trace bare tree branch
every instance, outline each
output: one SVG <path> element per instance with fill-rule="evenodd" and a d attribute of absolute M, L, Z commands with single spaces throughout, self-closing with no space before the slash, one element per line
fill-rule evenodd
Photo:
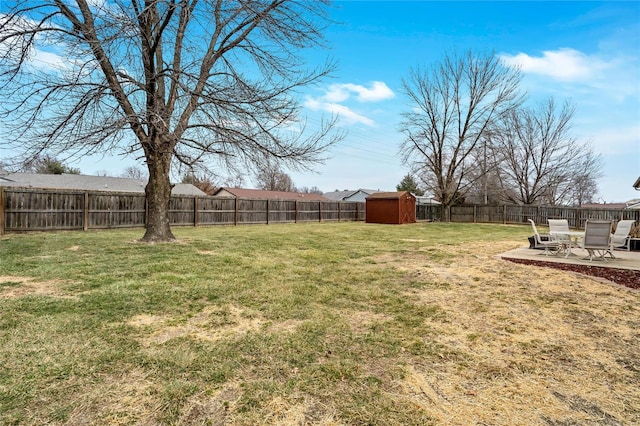
<path fill-rule="evenodd" d="M 472 184 L 479 177 L 474 156 L 480 142 L 498 119 L 518 106 L 523 100 L 517 88 L 521 77 L 518 71 L 504 67 L 493 54 L 480 55 L 470 51 L 463 55 L 453 54 L 446 55 L 441 63 L 432 67 L 428 71 L 411 70 L 408 79 L 403 81 L 403 88 L 410 101 L 408 111 L 404 113 L 401 128 L 406 137 L 401 150 L 405 162 L 410 165 L 427 184 L 427 188 L 442 203 L 445 208 L 457 202 L 466 187 Z"/>
<path fill-rule="evenodd" d="M 500 165 L 501 183 L 507 201 L 525 204 L 579 204 L 591 198 L 598 191 L 594 181 L 600 176 L 601 160 L 593 151 L 589 145 L 578 141 L 571 136 L 571 123 L 575 109 L 567 102 L 559 110 L 551 97 L 546 103 L 534 108 L 515 110 L 504 116 L 500 124 L 500 130 L 493 135 L 492 144 L 493 149 L 503 160 Z M 595 184 L 588 188 L 584 186 L 589 184 Z"/>

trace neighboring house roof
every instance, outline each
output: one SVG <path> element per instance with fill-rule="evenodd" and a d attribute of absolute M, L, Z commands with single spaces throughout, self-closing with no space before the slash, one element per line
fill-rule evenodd
<path fill-rule="evenodd" d="M 364 200 L 368 196 L 374 193 L 382 192 L 378 190 L 362 189 L 352 190 L 336 191 L 323 194 L 325 197 L 335 201 L 353 201 L 353 199 L 358 198 Z"/>
<path fill-rule="evenodd" d="M 98 176 L 74 174 L 59 174 L 11 173 L 0 177 L 0 186 L 10 187 L 22 187 L 46 189 L 76 190 L 93 191 L 127 192 L 143 193 L 146 185 L 146 181 L 137 179 L 102 176 Z M 172 190 L 172 195 L 194 195 L 203 196 L 207 194 L 190 184 L 176 184 Z"/>
<path fill-rule="evenodd" d="M 636 190 L 640 190 L 640 177 L 638 177 L 638 178 L 633 185 L 633 186 Z"/>
<path fill-rule="evenodd" d="M 601 203 L 596 203 L 584 204 L 580 206 L 583 208 L 589 208 L 610 209 L 614 210 L 627 209 L 636 209 L 640 208 L 640 199 L 633 199 L 623 203 L 606 203 L 600 204 Z"/>
<path fill-rule="evenodd" d="M 330 199 L 334 201 L 341 201 L 357 192 L 357 190 L 351 190 L 337 191 L 336 189 L 336 191 L 323 194 L 325 197 Z"/>
<path fill-rule="evenodd" d="M 583 204 L 579 207 L 586 208 L 607 209 L 611 209 L 613 210 L 626 208 L 626 204 L 624 203 L 591 203 L 587 204 Z"/>
<path fill-rule="evenodd" d="M 180 195 L 201 196 L 206 196 L 208 195 L 193 184 L 175 183 L 172 189 L 172 195 Z"/>
<path fill-rule="evenodd" d="M 278 191 L 271 191 L 251 189 L 233 188 L 224 187 L 219 189 L 212 195 L 222 197 L 250 198 L 259 199 L 277 199 L 317 201 L 331 201 L 327 198 L 318 194 Z"/>

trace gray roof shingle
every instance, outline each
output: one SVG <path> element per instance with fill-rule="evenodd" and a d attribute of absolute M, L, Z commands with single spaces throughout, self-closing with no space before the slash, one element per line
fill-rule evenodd
<path fill-rule="evenodd" d="M 139 193 L 144 192 L 146 184 L 146 180 L 127 178 L 71 174 L 62 174 L 58 175 L 50 174 L 20 173 L 11 173 L 0 176 L 0 186 L 10 187 L 21 187 L 47 189 L 122 192 L 130 192 Z M 203 196 L 207 194 L 190 184 L 176 184 L 172 191 L 172 195 L 194 195 Z"/>

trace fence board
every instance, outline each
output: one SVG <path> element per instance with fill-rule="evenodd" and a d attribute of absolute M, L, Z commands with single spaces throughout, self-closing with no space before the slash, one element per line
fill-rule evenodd
<path fill-rule="evenodd" d="M 46 191 L 18 190 L 4 188 L 4 232 L 31 230 L 52 230 L 83 229 L 84 198 L 83 193 Z"/>
<path fill-rule="evenodd" d="M 138 227 L 144 226 L 145 220 L 146 203 L 144 194 L 116 193 L 89 193 L 88 198 L 88 229 L 104 229 L 115 228 Z"/>
<path fill-rule="evenodd" d="M 236 202 L 235 198 L 207 197 L 198 197 L 198 225 L 214 225 L 218 224 L 227 225 L 233 225 L 235 222 L 236 207 Z"/>

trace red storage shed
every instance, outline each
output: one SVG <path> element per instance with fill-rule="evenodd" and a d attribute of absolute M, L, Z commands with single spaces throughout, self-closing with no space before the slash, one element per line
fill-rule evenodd
<path fill-rule="evenodd" d="M 416 223 L 416 199 L 411 193 L 404 191 L 402 192 L 386 192 L 374 193 L 366 198 L 366 223 L 401 224 Z"/>

